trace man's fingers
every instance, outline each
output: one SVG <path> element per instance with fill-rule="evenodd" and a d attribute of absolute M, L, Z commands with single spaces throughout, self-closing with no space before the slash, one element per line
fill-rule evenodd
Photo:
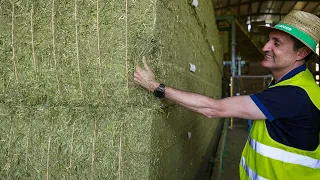
<path fill-rule="evenodd" d="M 146 58 L 144 55 L 142 59 L 145 69 L 149 71 L 152 71 L 150 67 L 149 67 L 146 62 Z"/>
<path fill-rule="evenodd" d="M 139 73 L 138 72 L 134 72 L 134 77 L 136 78 L 140 77 Z"/>
<path fill-rule="evenodd" d="M 142 70 L 140 66 L 138 64 L 136 67 L 136 71 L 139 72 L 143 71 Z"/>
<path fill-rule="evenodd" d="M 136 77 L 134 77 L 134 79 L 135 83 L 139 83 L 141 81 Z"/>

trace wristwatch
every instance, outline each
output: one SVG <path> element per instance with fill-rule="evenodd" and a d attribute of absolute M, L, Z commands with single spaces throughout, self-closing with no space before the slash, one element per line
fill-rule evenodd
<path fill-rule="evenodd" d="M 164 98 L 165 96 L 165 85 L 164 84 L 160 84 L 154 91 L 153 94 L 156 96 L 154 97 L 160 98 Z"/>

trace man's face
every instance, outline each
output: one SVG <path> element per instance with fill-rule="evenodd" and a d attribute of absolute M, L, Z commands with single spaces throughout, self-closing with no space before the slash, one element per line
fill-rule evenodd
<path fill-rule="evenodd" d="M 280 70 L 289 68 L 293 66 L 296 61 L 297 56 L 298 52 L 293 50 L 294 45 L 294 41 L 292 40 L 290 35 L 284 32 L 276 30 L 275 30 L 271 32 L 270 32 L 268 41 L 263 48 L 264 54 L 265 52 L 264 58 L 261 64 L 262 66 L 267 68 L 272 71 L 273 70 Z"/>

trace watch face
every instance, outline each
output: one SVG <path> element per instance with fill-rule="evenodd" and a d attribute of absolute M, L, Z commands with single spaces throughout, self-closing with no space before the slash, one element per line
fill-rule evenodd
<path fill-rule="evenodd" d="M 164 98 L 165 96 L 165 88 L 164 90 L 165 86 L 162 84 L 160 84 L 158 88 L 154 91 L 154 95 L 159 98 Z"/>
<path fill-rule="evenodd" d="M 155 91 L 155 96 L 159 98 L 163 98 L 164 96 L 164 91 L 161 90 L 163 89 L 158 89 L 158 87 Z"/>

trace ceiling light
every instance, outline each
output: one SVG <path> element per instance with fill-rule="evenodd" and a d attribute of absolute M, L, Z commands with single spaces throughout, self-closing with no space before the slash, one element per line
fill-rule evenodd
<path fill-rule="evenodd" d="M 249 25 L 247 26 L 249 33 L 251 29 L 251 24 L 247 24 Z"/>

